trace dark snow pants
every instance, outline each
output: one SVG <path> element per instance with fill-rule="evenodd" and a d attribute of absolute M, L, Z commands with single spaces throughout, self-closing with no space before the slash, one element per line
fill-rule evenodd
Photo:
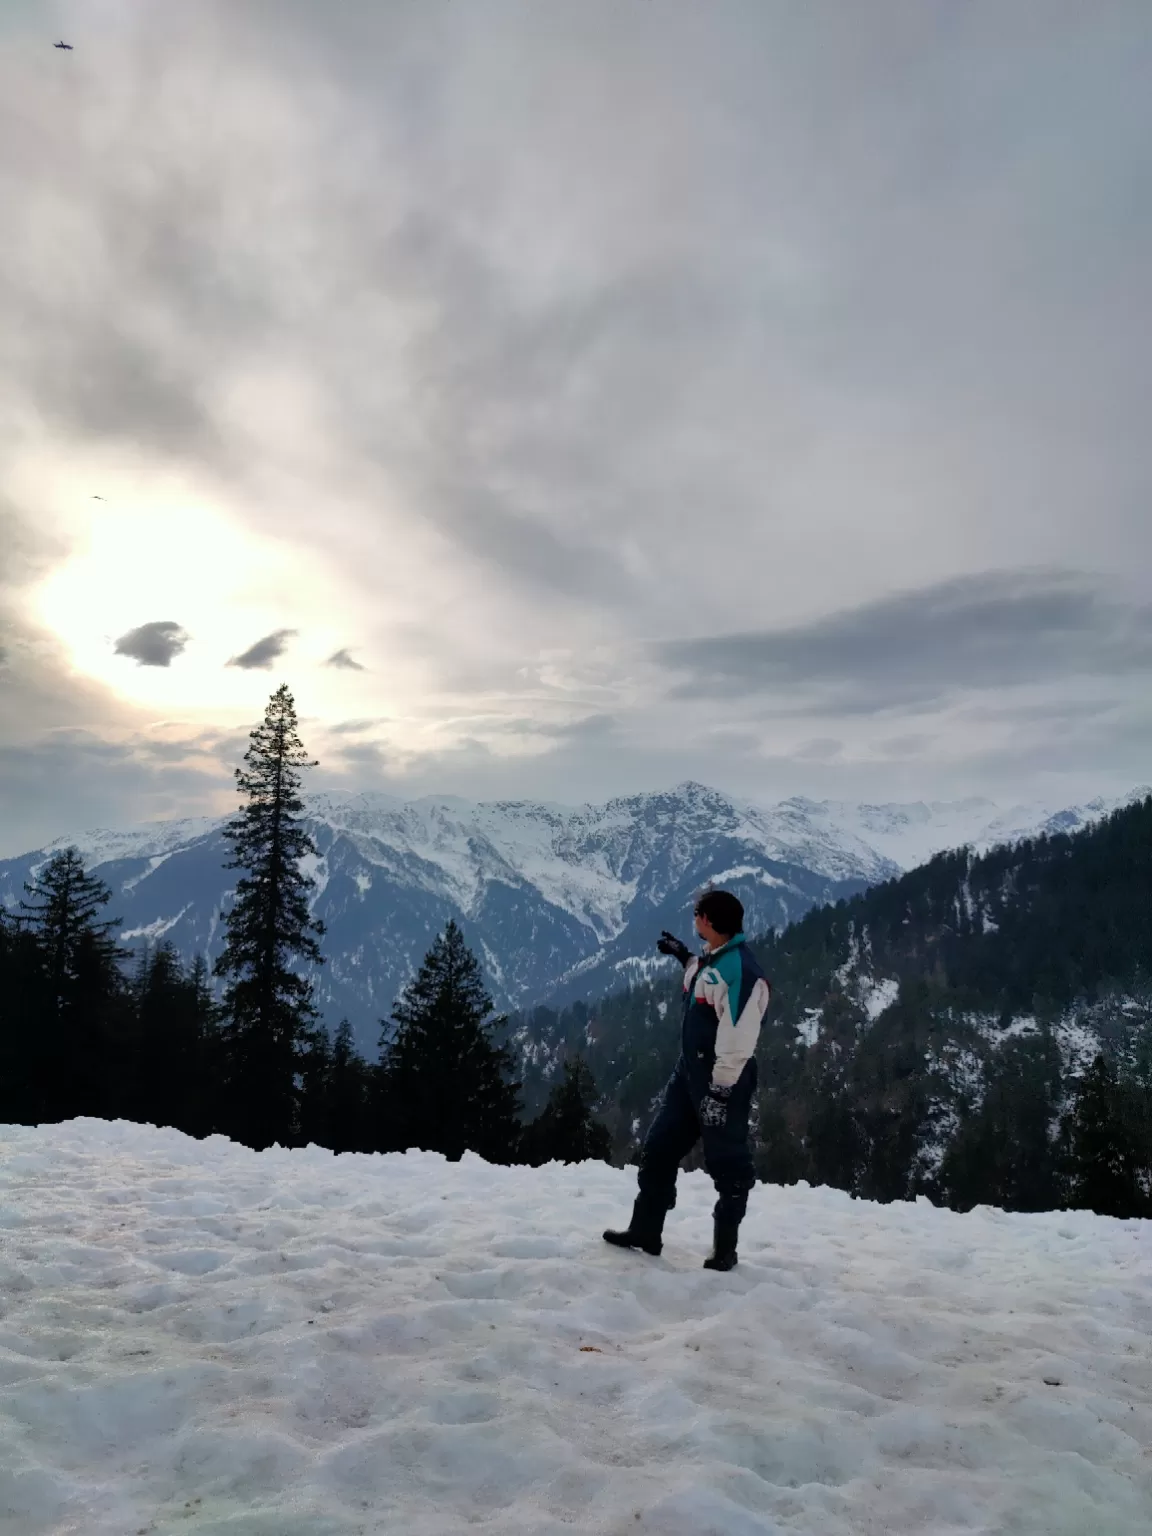
<path fill-rule="evenodd" d="M 749 1143 L 749 1117 L 757 1076 L 754 1058 L 746 1066 L 729 1099 L 727 1120 L 724 1128 L 701 1127 L 697 1110 L 707 1084 L 697 1089 L 680 1063 L 664 1091 L 662 1102 L 643 1144 L 638 1177 L 639 1196 L 658 1222 L 675 1206 L 677 1173 L 681 1161 L 701 1138 L 706 1168 L 719 1194 L 713 1213 L 717 1222 L 737 1226 L 746 1212 L 748 1194 L 756 1181 Z"/>

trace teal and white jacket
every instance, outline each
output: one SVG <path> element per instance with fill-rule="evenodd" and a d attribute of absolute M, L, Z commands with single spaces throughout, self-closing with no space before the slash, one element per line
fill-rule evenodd
<path fill-rule="evenodd" d="M 771 996 L 770 984 L 741 932 L 716 950 L 689 961 L 684 970 L 684 1003 L 681 1062 L 691 1084 L 701 1096 L 711 1086 L 727 1090 L 735 1085 L 753 1055 Z"/>

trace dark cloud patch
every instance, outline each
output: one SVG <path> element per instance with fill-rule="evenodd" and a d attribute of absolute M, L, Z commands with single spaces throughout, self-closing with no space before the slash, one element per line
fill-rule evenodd
<path fill-rule="evenodd" d="M 175 657 L 182 653 L 191 637 L 178 623 L 171 621 L 154 621 L 130 630 L 116 640 L 114 649 L 116 654 L 135 659 L 138 665 L 168 668 Z"/>
<path fill-rule="evenodd" d="M 326 660 L 325 665 L 329 667 L 359 671 L 366 670 L 364 666 L 352 658 L 348 649 L 343 647 Z"/>
<path fill-rule="evenodd" d="M 725 695 L 805 693 L 809 709 L 828 708 L 843 712 L 936 704 L 958 693 L 1082 677 L 1112 677 L 1152 671 L 1152 606 L 1123 603 L 1086 577 L 1064 572 L 1021 571 L 969 576 L 892 596 L 789 629 L 666 642 L 656 648 L 660 662 L 685 675 L 672 693 L 685 698 L 704 690 Z"/>
<path fill-rule="evenodd" d="M 227 665 L 247 670 L 270 669 L 274 663 L 286 650 L 288 641 L 299 633 L 293 629 L 282 629 L 273 632 L 259 640 L 243 653 L 230 659 Z"/>

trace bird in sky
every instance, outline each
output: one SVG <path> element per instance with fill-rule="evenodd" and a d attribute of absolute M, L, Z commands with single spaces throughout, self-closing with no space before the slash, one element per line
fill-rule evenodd
<path fill-rule="evenodd" d="M 106 499 L 99 495 L 93 495 L 92 499 L 100 500 L 102 501 Z"/>
<path fill-rule="evenodd" d="M 58 41 L 53 46 L 57 49 L 64 49 L 62 50 L 72 51 L 72 46 L 63 41 Z"/>

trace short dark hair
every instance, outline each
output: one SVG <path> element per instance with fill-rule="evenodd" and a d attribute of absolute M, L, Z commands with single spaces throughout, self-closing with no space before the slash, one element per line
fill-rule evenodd
<path fill-rule="evenodd" d="M 722 890 L 709 890 L 697 897 L 693 913 L 704 917 L 718 933 L 731 937 L 742 931 L 744 918 L 744 906 L 733 893 Z"/>

